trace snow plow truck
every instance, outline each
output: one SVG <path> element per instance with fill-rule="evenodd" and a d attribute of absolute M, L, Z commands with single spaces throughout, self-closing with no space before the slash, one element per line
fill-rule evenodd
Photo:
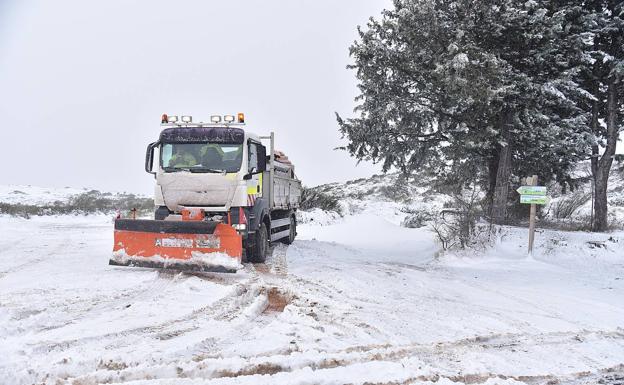
<path fill-rule="evenodd" d="M 145 160 L 145 170 L 156 178 L 154 198 L 155 206 L 154 219 L 116 218 L 114 225 L 114 246 L 110 265 L 165 268 L 194 271 L 235 272 L 245 261 L 260 263 L 265 261 L 270 243 L 278 241 L 290 244 L 296 237 L 296 213 L 301 197 L 301 182 L 295 175 L 294 166 L 283 153 L 274 149 L 275 136 L 273 132 L 264 137 L 244 130 L 245 120 L 244 114 L 232 115 L 212 115 L 209 123 L 194 123 L 191 116 L 171 116 L 164 114 L 161 119 L 162 130 L 158 140 L 148 145 Z"/>

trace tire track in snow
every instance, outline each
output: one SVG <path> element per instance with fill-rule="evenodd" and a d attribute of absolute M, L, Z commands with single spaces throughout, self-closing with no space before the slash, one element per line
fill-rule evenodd
<path fill-rule="evenodd" d="M 192 351 L 196 360 L 204 357 L 217 356 L 224 345 L 237 342 L 242 336 L 254 334 L 273 319 L 275 315 L 267 315 L 263 313 L 270 304 L 270 290 L 275 289 L 287 291 L 280 286 L 285 280 L 287 272 L 286 251 L 288 246 L 282 245 L 271 248 L 266 264 L 245 264 L 244 271 L 249 277 L 245 282 L 241 282 L 236 285 L 236 292 L 223 298 L 207 307 L 198 309 L 194 313 L 207 319 L 226 322 L 217 336 L 210 336 L 193 345 L 187 347 L 187 350 Z M 173 323 L 177 330 L 160 332 L 156 337 L 160 339 L 171 339 L 188 332 L 200 329 L 202 325 L 196 324 L 181 330 L 178 323 Z M 199 275 L 200 278 L 212 281 L 215 277 Z M 219 281 L 228 282 L 223 277 L 219 275 Z M 190 321 L 190 317 L 184 320 Z M 238 319 L 240 322 L 232 322 Z"/>
<path fill-rule="evenodd" d="M 393 336 L 372 325 L 364 319 L 357 316 L 358 312 L 365 307 L 385 305 L 382 301 L 356 296 L 346 291 L 336 288 L 330 283 L 293 276 L 292 280 L 298 294 L 293 300 L 294 310 L 303 316 L 311 317 L 317 325 L 312 327 L 318 330 L 327 330 L 329 326 L 336 328 L 342 334 L 349 335 L 358 330 L 376 340 L 385 340 Z"/>
<path fill-rule="evenodd" d="M 587 347 L 587 351 L 599 355 L 605 353 L 593 350 L 606 342 L 624 352 L 624 330 L 619 329 L 615 331 L 590 331 L 545 333 L 536 335 L 518 334 L 497 334 L 445 342 L 425 344 L 355 346 L 345 349 L 332 351 L 314 350 L 299 352 L 288 352 L 266 356 L 214 358 L 197 359 L 192 362 L 177 362 L 174 366 L 185 369 L 171 371 L 171 364 L 149 365 L 140 364 L 135 367 L 129 367 L 115 373 L 109 371 L 89 374 L 87 378 L 95 382 L 104 381 L 120 382 L 145 379 L 151 379 L 157 382 L 163 380 L 236 378 L 240 380 L 245 377 L 260 374 L 279 375 L 280 380 L 286 379 L 291 372 L 295 378 L 305 372 L 311 381 L 313 377 L 308 372 L 328 371 L 356 366 L 360 367 L 375 362 L 399 363 L 409 371 L 423 373 L 412 377 L 406 383 L 425 381 L 437 382 L 442 377 L 458 383 L 481 383 L 493 378 L 505 379 L 509 378 L 528 383 L 565 383 L 576 384 L 578 379 L 602 378 L 604 373 L 615 373 L 624 370 L 624 363 L 618 364 L 608 371 L 586 354 L 583 358 L 583 367 L 591 366 L 592 370 L 582 370 L 569 366 L 569 372 L 564 375 L 554 375 L 555 367 L 543 373 L 534 371 L 530 363 L 540 361 L 540 355 L 532 357 L 536 350 L 546 349 L 554 354 L 561 354 L 562 360 L 571 351 Z M 522 356 L 529 359 L 523 364 L 530 369 L 526 374 L 519 374 L 505 362 L 505 357 Z M 471 357 L 470 365 L 490 367 L 488 371 L 472 372 L 461 365 L 464 356 Z M 392 378 L 388 378 L 387 383 L 397 384 Z M 161 372 L 162 376 L 154 375 Z M 502 367 L 495 368 L 502 363 Z"/>
<path fill-rule="evenodd" d="M 83 345 L 103 339 L 112 340 L 122 340 L 118 346 L 124 345 L 126 337 L 139 335 L 162 340 L 172 339 L 188 332 L 200 329 L 203 325 L 197 319 L 223 321 L 228 322 L 240 317 L 258 302 L 266 302 L 267 285 L 262 278 L 263 274 L 258 272 L 253 264 L 247 264 L 245 270 L 250 277 L 242 282 L 231 281 L 232 289 L 228 294 L 216 301 L 201 307 L 182 317 L 170 319 L 156 324 L 107 333 L 95 336 L 57 342 L 40 347 L 39 350 L 64 349 L 78 345 Z M 212 281 L 211 276 L 188 275 L 184 273 L 165 271 L 159 271 L 158 275 L 151 284 L 141 290 L 138 297 L 135 293 L 125 295 L 120 301 L 113 301 L 106 305 L 96 307 L 97 310 L 113 309 L 122 306 L 126 307 L 138 301 L 161 295 L 166 287 L 187 277 L 193 276 Z M 276 257 L 270 256 L 268 265 L 272 268 L 277 265 L 277 271 L 286 271 L 285 254 L 285 248 Z M 125 296 L 130 296 L 135 301 L 127 302 Z M 264 310 L 266 304 L 260 310 L 259 314 Z M 87 313 L 84 317 L 92 315 Z M 228 284 L 227 279 L 223 283 Z"/>
<path fill-rule="evenodd" d="M 186 333 L 205 328 L 210 322 L 219 321 L 218 333 L 209 333 L 205 339 L 184 348 L 193 361 L 200 361 L 208 357 L 216 357 L 225 346 L 236 344 L 243 337 L 257 334 L 262 327 L 270 323 L 277 314 L 271 313 L 265 314 L 264 311 L 269 304 L 269 290 L 277 287 L 281 289 L 280 283 L 286 280 L 287 265 L 286 260 L 286 247 L 277 246 L 269 257 L 266 264 L 246 264 L 244 270 L 247 275 L 247 279 L 234 285 L 234 292 L 205 307 L 197 309 L 190 315 L 167 322 L 167 325 L 154 325 L 145 330 L 127 330 L 121 336 L 117 333 L 98 337 L 97 340 L 86 340 L 82 343 L 100 342 L 101 338 L 133 337 L 135 332 L 141 332 L 159 340 L 172 340 Z M 180 355 L 169 358 L 161 358 L 158 363 L 151 363 L 146 360 L 121 362 L 113 362 L 112 367 L 117 368 L 121 367 L 125 368 L 124 380 L 145 378 L 144 371 L 156 373 L 169 372 L 180 363 Z M 83 378 L 101 378 L 95 382 L 110 381 L 110 374 L 106 369 L 111 365 L 104 363 L 101 368 Z M 197 276 L 202 279 L 211 280 L 210 276 Z M 120 348 L 109 344 L 106 349 Z M 201 323 L 202 319 L 208 323 Z"/>
<path fill-rule="evenodd" d="M 250 303 L 247 299 L 231 307 L 225 305 L 248 291 L 244 284 L 236 284 L 233 288 L 227 295 L 216 301 L 195 310 L 184 316 L 165 320 L 151 325 L 135 327 L 133 328 L 76 339 L 66 340 L 45 344 L 39 347 L 38 352 L 43 352 L 56 349 L 65 349 L 79 345 L 85 345 L 94 342 L 103 343 L 104 339 L 109 340 L 113 340 L 106 344 L 108 350 L 117 347 L 125 346 L 132 343 L 126 339 L 131 336 L 144 338 L 149 337 L 157 339 L 169 339 L 191 330 L 197 330 L 199 326 L 188 327 L 187 324 L 192 322 L 199 318 L 219 319 L 235 312 L 243 312 L 245 304 Z M 162 286 L 157 279 L 154 287 Z M 115 340 L 118 340 L 116 344 L 110 345 Z"/>
<path fill-rule="evenodd" d="M 281 276 L 288 276 L 288 271 L 287 254 L 288 246 L 280 243 L 276 245 L 273 249 L 273 251 L 268 259 L 267 263 L 270 268 L 270 272 L 276 275 Z"/>
<path fill-rule="evenodd" d="M 218 338 L 212 337 L 202 341 L 194 347 L 196 360 L 202 359 L 208 357 L 217 357 L 222 349 L 224 345 L 232 345 L 236 343 L 243 337 L 249 335 L 258 333 L 262 327 L 271 322 L 275 315 L 269 316 L 265 315 L 265 310 L 272 305 L 269 291 L 276 290 L 285 292 L 288 297 L 288 302 L 293 295 L 288 288 L 285 287 L 288 280 L 287 273 L 287 263 L 286 254 L 288 246 L 281 244 L 271 248 L 266 263 L 254 264 L 249 263 L 245 265 L 245 270 L 252 276 L 252 280 L 258 289 L 258 296 L 264 299 L 265 303 L 260 312 L 253 320 L 253 326 L 248 324 L 243 324 L 230 328 L 224 333 L 220 334 Z"/>
<path fill-rule="evenodd" d="M 57 315 L 56 320 L 57 322 L 51 325 L 41 325 L 37 327 L 31 327 L 28 331 L 42 332 L 60 329 L 69 325 L 80 323 L 83 320 L 106 313 L 127 308 L 140 301 L 148 300 L 162 295 L 164 291 L 176 281 L 176 276 L 173 280 L 169 279 L 163 279 L 160 273 L 154 279 L 142 283 L 142 285 L 136 288 L 127 289 L 120 293 L 115 293 L 111 298 L 111 294 L 104 294 L 93 297 L 79 297 L 73 298 L 66 295 L 59 295 L 59 299 L 51 299 L 46 309 L 37 312 L 27 311 L 20 317 L 14 319 L 19 320 L 29 316 L 39 314 L 54 309 Z M 43 291 L 40 295 L 44 295 L 49 294 L 49 291 Z M 31 295 L 34 293 L 27 293 Z"/>
<path fill-rule="evenodd" d="M 248 330 L 250 322 L 258 317 L 267 306 L 267 299 L 265 286 L 260 275 L 251 267 L 246 267 L 247 277 L 242 281 L 238 278 L 226 279 L 232 284 L 231 289 L 227 294 L 216 301 L 197 309 L 186 315 L 146 326 L 137 327 L 88 337 L 69 340 L 50 342 L 44 342 L 33 347 L 35 353 L 42 354 L 54 351 L 60 355 L 69 354 L 77 349 L 89 348 L 104 352 L 122 351 L 133 346 L 137 343 L 158 346 L 157 341 L 173 340 L 189 332 L 197 332 L 203 329 L 216 336 L 227 335 L 235 335 L 242 330 Z M 154 282 L 170 282 L 191 277 L 191 275 L 175 273 L 161 272 Z M 197 350 L 197 345 L 206 344 L 215 337 L 211 336 L 196 345 L 188 345 L 185 350 L 190 351 Z M 92 367 L 97 363 L 76 361 L 81 367 Z M 149 292 L 155 286 L 151 285 L 144 291 Z M 128 366 L 132 365 L 121 362 L 121 366 Z M 199 277 L 210 281 L 210 277 Z M 177 361 L 180 357 L 175 357 L 173 362 Z M 134 356 L 129 362 L 134 361 Z"/>
<path fill-rule="evenodd" d="M 172 340 L 175 347 L 175 339 L 186 333 L 202 329 L 209 333 L 221 334 L 237 323 L 246 324 L 256 313 L 249 316 L 246 312 L 257 300 L 257 295 L 253 289 L 250 290 L 242 283 L 235 286 L 229 294 L 210 305 L 197 309 L 188 315 L 145 327 L 140 327 L 88 337 L 51 343 L 44 341 L 33 348 L 32 353 L 24 352 L 28 354 L 45 355 L 51 358 L 61 359 L 57 363 L 45 369 L 30 368 L 36 379 L 42 380 L 47 377 L 57 378 L 61 376 L 70 377 L 79 377 L 87 370 L 95 369 L 95 373 L 106 373 L 107 368 L 125 368 L 149 362 L 151 354 L 137 356 L 134 352 L 138 349 L 144 352 L 159 351 L 167 340 Z M 85 350 L 100 352 L 97 357 L 109 355 L 127 357 L 124 361 L 104 362 L 92 355 L 81 359 L 80 352 Z M 173 354 L 158 359 L 159 362 L 169 362 L 168 366 L 174 368 L 181 359 L 180 354 Z M 71 367 L 64 366 L 62 357 L 71 357 Z M 192 348 L 192 344 L 184 347 L 183 352 Z M 219 322 L 215 319 L 233 317 L 230 320 L 223 319 Z M 238 321 L 231 315 L 234 313 L 238 314 Z M 188 358 L 193 357 L 188 354 L 183 355 Z"/>

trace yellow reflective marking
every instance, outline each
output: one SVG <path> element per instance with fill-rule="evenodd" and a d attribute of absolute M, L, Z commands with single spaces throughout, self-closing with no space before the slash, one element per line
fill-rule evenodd
<path fill-rule="evenodd" d="M 259 197 L 263 196 L 262 195 L 262 182 L 263 178 L 262 177 L 263 173 L 260 173 L 257 180 L 253 180 L 248 181 L 247 186 L 247 194 L 256 195 Z"/>

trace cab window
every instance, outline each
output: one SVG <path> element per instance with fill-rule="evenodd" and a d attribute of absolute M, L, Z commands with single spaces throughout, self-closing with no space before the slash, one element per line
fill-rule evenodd
<path fill-rule="evenodd" d="M 257 144 L 253 143 L 249 143 L 249 155 L 248 172 L 256 172 L 258 169 L 258 155 Z"/>

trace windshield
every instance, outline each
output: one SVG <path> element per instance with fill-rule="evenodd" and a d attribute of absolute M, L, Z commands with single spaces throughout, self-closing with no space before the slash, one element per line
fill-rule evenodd
<path fill-rule="evenodd" d="M 242 144 L 193 143 L 166 143 L 162 145 L 161 154 L 161 165 L 166 172 L 172 172 L 184 170 L 194 172 L 237 172 L 241 169 L 243 149 Z"/>

